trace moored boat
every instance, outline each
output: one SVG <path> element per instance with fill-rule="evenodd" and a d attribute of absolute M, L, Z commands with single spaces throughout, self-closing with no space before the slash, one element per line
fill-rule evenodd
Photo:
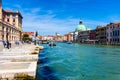
<path fill-rule="evenodd" d="M 50 42 L 49 46 L 55 46 L 57 45 L 53 42 Z"/>

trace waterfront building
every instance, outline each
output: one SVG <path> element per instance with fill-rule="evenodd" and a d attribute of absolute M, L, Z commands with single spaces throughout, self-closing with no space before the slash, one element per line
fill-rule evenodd
<path fill-rule="evenodd" d="M 22 20 L 23 18 L 20 12 L 18 11 L 14 12 L 9 10 L 4 10 L 2 7 L 2 0 L 0 0 L 0 41 L 5 40 L 9 40 L 13 41 L 17 40 L 21 40 L 22 25 Z"/>
<path fill-rule="evenodd" d="M 63 37 L 63 41 L 72 42 L 73 42 L 73 32 L 69 32 L 69 33 L 64 35 Z"/>
<path fill-rule="evenodd" d="M 60 42 L 64 41 L 63 40 L 63 37 L 58 33 L 56 33 L 55 37 L 54 35 L 54 40 Z"/>
<path fill-rule="evenodd" d="M 73 38 L 74 42 L 79 42 L 77 43 L 81 42 L 84 42 L 89 39 L 89 33 L 91 29 L 88 27 L 87 27 L 84 25 L 83 24 L 82 20 L 80 20 L 79 24 L 75 30 L 73 37 L 74 35 L 74 40 Z"/>
<path fill-rule="evenodd" d="M 89 39 L 88 43 L 90 44 L 94 43 L 95 44 L 97 42 L 96 37 L 96 30 L 94 29 L 92 30 L 90 30 L 89 35 Z"/>
<path fill-rule="evenodd" d="M 66 42 L 67 42 L 67 34 L 64 34 L 63 37 L 63 41 Z"/>
<path fill-rule="evenodd" d="M 107 43 L 109 44 L 120 45 L 120 22 L 115 22 L 117 23 L 111 23 L 107 25 L 106 24 L 106 29 L 107 35 L 106 33 L 107 39 Z"/>
<path fill-rule="evenodd" d="M 85 30 L 87 31 L 79 31 L 78 34 L 78 42 L 83 43 L 85 43 L 89 41 L 89 38 L 90 30 Z"/>
<path fill-rule="evenodd" d="M 96 29 L 92 30 L 91 31 L 89 27 L 85 27 L 85 25 L 83 25 L 81 19 L 79 23 L 79 24 L 73 33 L 73 42 L 80 43 L 90 43 L 105 44 L 120 45 L 120 22 L 111 23 L 106 25 L 107 26 L 97 26 Z"/>
<path fill-rule="evenodd" d="M 51 40 L 49 41 L 53 40 L 52 41 L 54 40 L 54 36 L 48 35 L 44 36 L 42 36 L 42 40 Z"/>
<path fill-rule="evenodd" d="M 106 26 L 97 26 L 96 29 L 96 40 L 98 44 L 106 44 L 107 43 L 106 36 Z"/>
<path fill-rule="evenodd" d="M 90 40 L 96 40 L 96 30 L 94 29 L 95 30 L 90 30 L 89 37 Z"/>
<path fill-rule="evenodd" d="M 73 34 L 73 42 L 76 43 L 78 42 L 78 31 L 74 31 Z"/>

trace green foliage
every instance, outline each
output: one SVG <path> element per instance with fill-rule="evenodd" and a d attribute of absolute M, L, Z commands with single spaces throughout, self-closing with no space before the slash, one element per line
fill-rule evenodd
<path fill-rule="evenodd" d="M 29 35 L 28 34 L 24 34 L 23 37 L 29 37 Z"/>
<path fill-rule="evenodd" d="M 22 40 L 25 41 L 31 41 L 31 39 L 30 39 L 28 34 L 24 34 Z"/>

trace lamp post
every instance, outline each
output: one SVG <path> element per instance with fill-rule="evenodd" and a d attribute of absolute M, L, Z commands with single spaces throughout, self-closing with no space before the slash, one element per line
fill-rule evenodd
<path fill-rule="evenodd" d="M 6 38 L 7 42 L 8 41 L 8 37 L 9 33 L 7 31 Z"/>
<path fill-rule="evenodd" d="M 8 37 L 9 33 L 7 32 L 6 37 L 7 43 L 7 47 L 9 50 L 9 44 Z"/>
<path fill-rule="evenodd" d="M 36 37 L 38 36 L 38 32 L 36 30 L 35 34 L 35 38 L 34 45 L 36 45 Z"/>

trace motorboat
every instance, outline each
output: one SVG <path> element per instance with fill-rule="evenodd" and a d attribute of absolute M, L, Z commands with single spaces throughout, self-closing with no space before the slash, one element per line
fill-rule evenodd
<path fill-rule="evenodd" d="M 67 44 L 72 44 L 72 42 L 67 42 Z"/>
<path fill-rule="evenodd" d="M 49 46 L 55 46 L 57 45 L 53 42 L 50 42 Z"/>
<path fill-rule="evenodd" d="M 43 39 L 42 44 L 48 44 L 50 43 L 46 40 L 44 40 Z"/>

